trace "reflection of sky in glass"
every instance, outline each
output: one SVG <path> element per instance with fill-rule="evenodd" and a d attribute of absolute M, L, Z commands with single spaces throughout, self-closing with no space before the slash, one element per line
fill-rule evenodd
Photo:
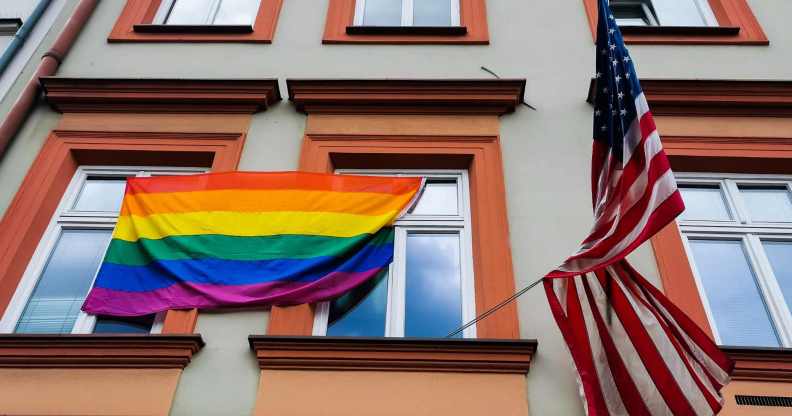
<path fill-rule="evenodd" d="M 418 26 L 451 26 L 451 2 L 460 0 L 414 0 L 414 4 L 413 25 Z"/>
<path fill-rule="evenodd" d="M 167 18 L 167 24 L 173 24 L 178 25 L 182 24 L 187 25 L 191 25 L 206 24 L 206 18 L 210 7 L 214 0 L 176 0 Z"/>
<path fill-rule="evenodd" d="M 405 337 L 444 337 L 462 324 L 462 312 L 460 258 L 460 241 L 458 234 L 409 234 L 407 240 L 406 285 Z"/>
<path fill-rule="evenodd" d="M 60 237 L 18 322 L 16 332 L 25 333 L 69 333 L 79 313 L 79 309 L 89 289 L 111 234 L 110 230 L 64 230 Z"/>
<path fill-rule="evenodd" d="M 361 336 L 380 337 L 385 335 L 385 325 L 388 289 L 387 271 L 373 279 L 379 279 L 371 284 L 364 284 L 330 303 L 330 311 L 326 336 Z M 350 305 L 354 305 L 351 309 L 347 310 Z"/>
<path fill-rule="evenodd" d="M 741 241 L 705 240 L 690 239 L 690 244 L 696 266 L 703 284 L 714 320 L 715 320 L 722 345 L 778 347 L 779 343 L 763 300 L 758 289 L 754 274 L 747 260 Z"/>
<path fill-rule="evenodd" d="M 720 188 L 716 186 L 681 186 L 680 189 L 685 205 L 685 209 L 678 219 L 682 220 L 729 220 L 730 216 Z"/>
<path fill-rule="evenodd" d="M 762 222 L 792 222 L 792 202 L 789 191 L 785 188 L 764 188 L 740 187 L 740 192 L 748 210 L 751 221 Z"/>
<path fill-rule="evenodd" d="M 416 215 L 458 215 L 457 186 L 456 182 L 430 182 L 426 183 L 419 199 L 410 213 Z"/>
<path fill-rule="evenodd" d="M 253 24 L 258 10 L 259 0 L 223 0 L 213 23 L 219 25 L 230 25 Z"/>
<path fill-rule="evenodd" d="M 764 241 L 763 245 L 773 270 L 775 276 L 781 288 L 784 297 L 789 308 L 792 309 L 792 242 L 788 241 L 783 242 L 779 241 Z"/>
<path fill-rule="evenodd" d="M 695 0 L 664 0 L 662 1 L 653 1 L 652 4 L 655 10 L 660 25 L 665 26 L 705 26 L 706 24 Z M 702 7 L 706 7 L 704 4 Z"/>
<path fill-rule="evenodd" d="M 401 22 L 402 0 L 365 0 L 363 24 L 369 26 L 401 26 Z"/>
<path fill-rule="evenodd" d="M 83 186 L 75 203 L 74 209 L 80 211 L 103 211 L 112 212 L 119 211 L 121 206 L 126 184 L 126 178 L 88 178 Z"/>

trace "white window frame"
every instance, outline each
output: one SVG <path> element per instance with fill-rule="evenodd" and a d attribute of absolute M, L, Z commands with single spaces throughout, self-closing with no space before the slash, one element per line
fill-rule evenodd
<path fill-rule="evenodd" d="M 460 259 L 462 314 L 462 324 L 475 319 L 475 284 L 473 266 L 469 187 L 468 171 L 464 170 L 378 170 L 342 169 L 335 172 L 342 174 L 373 175 L 410 177 L 421 176 L 430 181 L 440 179 L 452 179 L 457 181 L 457 195 L 459 215 L 445 216 L 444 220 L 439 220 L 437 215 L 415 215 L 408 213 L 395 222 L 394 259 L 388 270 L 388 292 L 385 325 L 385 337 L 403 337 L 405 324 L 406 290 L 406 243 L 408 234 L 419 233 L 441 233 L 458 234 L 460 243 Z M 330 302 L 321 302 L 316 305 L 312 335 L 317 336 L 326 336 Z M 476 326 L 473 325 L 463 331 L 462 338 L 476 338 Z M 449 333 L 456 329 L 449 327 Z"/>
<path fill-rule="evenodd" d="M 716 17 L 713 12 L 708 0 L 691 0 L 703 21 L 705 26 L 713 27 L 720 25 Z M 633 0 L 623 2 L 637 5 L 640 4 L 649 22 L 649 26 L 665 26 L 659 22 L 659 16 L 655 15 L 657 11 L 655 3 L 659 0 Z M 655 13 L 651 12 L 650 5 L 655 6 Z"/>
<path fill-rule="evenodd" d="M 153 20 L 154 24 L 167 24 L 167 20 L 177 0 L 162 0 L 159 8 Z M 213 25 L 218 13 L 219 13 L 220 7 L 223 0 L 212 0 L 212 1 L 206 11 L 206 14 L 203 22 L 198 24 L 209 25 Z M 257 13 L 256 13 L 251 20 L 251 25 L 255 24 Z M 259 0 L 263 2 L 267 0 Z M 259 3 L 260 8 L 261 3 Z"/>
<path fill-rule="evenodd" d="M 783 293 L 762 245 L 762 241 L 792 241 L 792 222 L 752 222 L 739 192 L 739 185 L 784 187 L 792 194 L 792 175 L 766 175 L 699 173 L 676 173 L 677 181 L 680 186 L 689 185 L 717 185 L 721 187 L 723 197 L 732 220 L 725 221 L 677 220 L 685 249 L 704 308 L 717 343 L 722 344 L 721 339 L 700 274 L 696 266 L 689 239 L 699 239 L 740 241 L 743 247 L 757 283 L 760 294 L 766 306 L 781 345 L 787 348 L 792 347 L 792 313 L 784 298 Z"/>
<path fill-rule="evenodd" d="M 114 177 L 128 176 L 143 177 L 165 175 L 186 175 L 206 172 L 207 168 L 173 167 L 128 166 L 80 166 L 76 171 L 41 239 L 0 322 L 0 333 L 14 333 L 18 322 L 40 278 L 56 244 L 64 230 L 85 229 L 100 229 L 113 230 L 118 219 L 118 212 L 81 212 L 72 210 L 82 188 L 89 176 Z M 96 316 L 80 311 L 71 332 L 73 334 L 92 334 L 96 323 Z M 165 312 L 156 315 L 151 331 L 152 334 L 161 333 Z"/>
<path fill-rule="evenodd" d="M 405 27 L 412 27 L 414 18 L 414 0 L 402 0 L 401 22 L 400 26 Z M 355 7 L 355 14 L 353 22 L 354 26 L 364 26 L 365 4 L 366 0 L 356 0 Z M 451 1 L 451 25 L 448 27 L 455 27 L 460 26 L 460 0 Z"/>

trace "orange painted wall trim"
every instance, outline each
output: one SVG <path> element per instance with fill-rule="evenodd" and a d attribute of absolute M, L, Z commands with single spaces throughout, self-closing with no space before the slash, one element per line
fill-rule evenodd
<path fill-rule="evenodd" d="M 127 0 L 126 4 L 108 37 L 108 42 L 226 42 L 271 43 L 275 32 L 278 18 L 283 0 L 262 0 L 254 23 L 252 33 L 143 33 L 134 30 L 134 26 L 138 24 L 151 24 L 162 0 Z"/>
<path fill-rule="evenodd" d="M 375 123 L 366 115 L 344 115 L 328 116 L 309 114 L 300 157 L 300 170 L 315 172 L 330 172 L 338 168 L 402 168 L 465 169 L 469 171 L 476 301 L 476 312 L 480 314 L 515 292 L 507 216 L 505 190 L 499 140 L 497 135 L 498 121 L 497 116 L 377 116 Z M 269 335 L 310 335 L 313 324 L 313 309 L 306 305 L 286 308 L 273 307 L 268 330 Z M 511 304 L 477 324 L 478 338 L 519 339 L 517 305 Z M 459 126 L 467 126 L 472 132 L 478 128 L 489 129 L 489 134 L 468 134 Z M 427 128 L 419 133 L 409 133 L 415 123 L 426 124 Z M 471 125 L 471 119 L 475 119 L 476 125 Z"/>
<path fill-rule="evenodd" d="M 746 0 L 709 0 L 710 6 L 718 21 L 720 28 L 732 27 L 740 30 L 735 34 L 723 34 L 718 28 L 714 28 L 709 32 L 704 28 L 698 28 L 688 33 L 681 33 L 677 28 L 668 28 L 658 27 L 656 33 L 624 33 L 625 41 L 629 44 L 680 44 L 727 45 L 768 45 L 769 41 Z M 597 11 L 597 0 L 583 0 L 593 37 L 596 41 Z"/>
<path fill-rule="evenodd" d="M 50 135 L 33 163 L 0 223 L 0 228 L 4 230 L 0 235 L 0 314 L 5 310 L 68 184 L 79 166 L 88 164 L 204 166 L 216 171 L 234 170 L 238 164 L 245 138 L 245 133 L 208 133 L 204 134 L 169 132 L 146 133 L 124 132 L 98 132 L 55 130 Z M 170 311 L 166 317 L 163 333 L 189 333 L 193 331 L 197 314 L 193 311 Z M 177 116 L 173 115 L 174 123 L 179 124 Z"/>
<path fill-rule="evenodd" d="M 350 43 L 373 44 L 489 44 L 489 35 L 488 31 L 485 0 L 460 0 L 460 25 L 467 27 L 467 34 L 458 36 L 412 35 L 349 35 L 345 29 L 353 24 L 355 9 L 355 0 L 329 0 L 323 43 L 327 44 Z"/>

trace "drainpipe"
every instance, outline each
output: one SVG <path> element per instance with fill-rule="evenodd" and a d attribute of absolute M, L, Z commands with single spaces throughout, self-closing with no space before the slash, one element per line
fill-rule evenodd
<path fill-rule="evenodd" d="M 63 28 L 51 48 L 43 55 L 40 63 L 35 72 L 26 85 L 0 126 L 0 160 L 3 157 L 11 141 L 17 133 L 23 122 L 34 105 L 40 86 L 38 78 L 55 74 L 57 69 L 96 6 L 98 0 L 80 0 L 72 15 Z"/>
<path fill-rule="evenodd" d="M 13 59 L 18 50 L 22 47 L 30 34 L 31 33 L 51 2 L 51 0 L 40 0 L 39 2 L 31 14 L 14 36 L 14 37 L 0 57 L 0 74 L 3 72 Z"/>

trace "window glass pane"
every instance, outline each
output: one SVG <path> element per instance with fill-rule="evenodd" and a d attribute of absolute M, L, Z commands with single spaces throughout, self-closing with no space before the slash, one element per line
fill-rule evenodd
<path fill-rule="evenodd" d="M 213 0 L 175 0 L 172 8 L 166 19 L 166 24 L 189 25 L 207 24 L 207 20 Z"/>
<path fill-rule="evenodd" d="M 388 273 L 385 271 L 376 277 L 330 303 L 330 309 L 326 336 L 363 336 L 380 337 L 385 335 L 385 325 L 388 289 Z"/>
<path fill-rule="evenodd" d="M 661 26 L 704 26 L 706 25 L 701 8 L 708 7 L 707 1 L 691 0 L 653 0 L 651 2 Z"/>
<path fill-rule="evenodd" d="M 69 333 L 73 326 L 111 236 L 111 230 L 64 230 L 61 235 L 18 322 L 16 332 L 31 333 Z"/>
<path fill-rule="evenodd" d="M 452 1 L 460 1 L 458 0 L 414 0 L 413 26 L 451 26 L 451 17 Z"/>
<path fill-rule="evenodd" d="M 685 205 L 685 211 L 679 216 L 680 220 L 713 220 L 722 221 L 731 219 L 722 191 L 719 186 L 703 186 L 681 185 L 680 189 Z"/>
<path fill-rule="evenodd" d="M 218 12 L 213 23 L 219 25 L 240 25 L 253 24 L 259 8 L 259 0 L 223 0 L 220 5 Z"/>
<path fill-rule="evenodd" d="M 119 211 L 125 190 L 126 182 L 126 178 L 111 178 L 89 177 L 85 182 L 72 209 L 80 211 L 104 211 L 115 212 Z"/>
<path fill-rule="evenodd" d="M 94 329 L 94 333 L 149 333 L 153 324 L 155 318 L 155 314 L 151 314 L 137 317 L 124 317 L 98 316 L 96 322 Z"/>
<path fill-rule="evenodd" d="M 788 241 L 763 241 L 763 245 L 771 265 L 776 278 L 781 288 L 784 297 L 788 306 L 792 309 L 792 242 Z"/>
<path fill-rule="evenodd" d="M 406 254 L 406 276 L 405 337 L 444 337 L 462 324 L 461 270 L 460 265 L 460 241 L 459 234 L 441 234 L 408 234 Z"/>
<path fill-rule="evenodd" d="M 419 215 L 459 215 L 458 202 L 457 184 L 455 181 L 451 182 L 447 181 L 427 181 L 420 197 L 410 214 Z"/>
<path fill-rule="evenodd" d="M 789 191 L 784 187 L 758 187 L 740 186 L 739 188 L 747 209 L 751 221 L 762 222 L 792 222 L 792 202 Z"/>
<path fill-rule="evenodd" d="M 402 0 L 365 0 L 363 24 L 369 26 L 401 26 L 401 22 Z"/>
<path fill-rule="evenodd" d="M 612 1 L 610 5 L 615 18 L 618 25 L 623 26 L 641 26 L 652 25 L 655 19 L 651 5 L 649 2 L 634 1 Z"/>
<path fill-rule="evenodd" d="M 692 250 L 695 264 L 702 282 L 707 299 L 723 345 L 777 347 L 779 342 L 752 270 L 741 242 L 732 240 L 712 240 L 690 239 L 690 246 Z"/>

